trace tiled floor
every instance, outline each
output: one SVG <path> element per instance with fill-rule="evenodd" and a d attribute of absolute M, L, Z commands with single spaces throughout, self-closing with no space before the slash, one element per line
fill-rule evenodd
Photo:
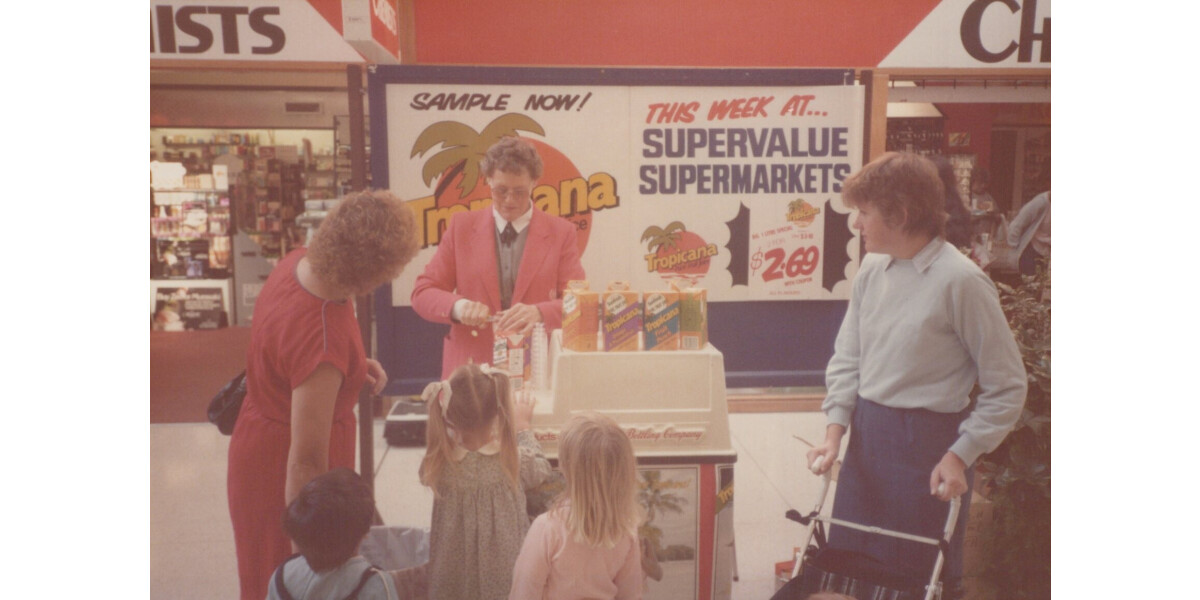
<path fill-rule="evenodd" d="M 236 598 L 238 589 L 233 541 L 226 501 L 225 476 L 228 440 L 209 424 L 164 424 L 151 426 L 151 599 L 174 600 Z M 735 468 L 736 492 L 734 514 L 738 579 L 733 585 L 734 600 L 765 600 L 773 594 L 773 564 L 789 558 L 792 547 L 801 543 L 802 527 L 783 518 L 788 507 L 808 512 L 819 494 L 819 480 L 802 468 L 805 445 L 793 435 L 814 442 L 822 439 L 825 419 L 821 412 L 730 414 L 733 445 L 738 456 Z M 433 495 L 417 482 L 417 470 L 423 449 L 389 447 L 383 438 L 381 420 L 376 427 L 375 443 L 377 504 L 385 524 L 428 528 Z"/>

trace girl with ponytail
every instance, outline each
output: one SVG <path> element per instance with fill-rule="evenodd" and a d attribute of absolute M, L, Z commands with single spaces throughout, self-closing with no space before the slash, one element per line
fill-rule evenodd
<path fill-rule="evenodd" d="M 421 397 L 428 403 L 427 450 L 419 471 L 421 483 L 431 488 L 435 495 L 430 533 L 429 590 L 430 598 L 495 599 L 508 597 L 514 564 L 529 524 L 524 490 L 540 485 L 552 470 L 530 428 L 534 402 L 526 393 L 512 397 L 508 376 L 485 365 L 466 364 L 456 369 L 447 381 L 429 383 Z"/>

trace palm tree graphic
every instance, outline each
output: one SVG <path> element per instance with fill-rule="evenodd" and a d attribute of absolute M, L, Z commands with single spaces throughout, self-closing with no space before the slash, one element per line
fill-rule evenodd
<path fill-rule="evenodd" d="M 799 214 L 803 210 L 805 202 L 801 199 L 797 199 L 790 202 L 788 206 L 788 213 L 794 215 Z"/>
<path fill-rule="evenodd" d="M 674 221 L 665 228 L 660 228 L 656 226 L 650 226 L 643 233 L 641 239 L 642 243 L 650 240 L 647 247 L 650 252 L 656 252 L 660 247 L 665 246 L 669 248 L 676 248 L 681 237 L 680 232 L 686 231 L 685 225 L 679 221 Z"/>
<path fill-rule="evenodd" d="M 642 482 L 638 496 L 639 501 L 646 511 L 646 521 L 639 529 L 639 535 L 650 540 L 656 554 L 662 547 L 661 541 L 662 531 L 659 527 L 652 525 L 658 514 L 673 513 L 682 514 L 683 508 L 687 503 L 687 499 L 677 494 L 667 491 L 671 487 L 666 484 L 677 482 L 670 480 L 663 480 L 661 470 L 641 470 Z"/>
<path fill-rule="evenodd" d="M 461 172 L 463 178 L 460 184 L 460 198 L 464 198 L 476 187 L 480 174 L 479 162 L 489 148 L 503 137 L 517 135 L 518 130 L 531 132 L 545 136 L 544 128 L 530 117 L 515 113 L 509 113 L 498 117 L 488 124 L 479 132 L 464 124 L 453 121 L 442 121 L 431 125 L 422 131 L 414 143 L 410 158 L 422 156 L 439 143 L 443 149 L 430 157 L 422 167 L 422 178 L 427 186 L 441 174 L 446 174 L 439 182 L 434 196 L 438 198 Z"/>

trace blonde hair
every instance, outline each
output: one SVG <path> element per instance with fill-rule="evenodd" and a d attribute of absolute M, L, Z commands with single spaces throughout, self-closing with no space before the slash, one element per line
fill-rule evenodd
<path fill-rule="evenodd" d="M 346 196 L 324 218 L 308 246 L 306 257 L 316 275 L 342 293 L 363 294 L 397 277 L 419 250 L 416 218 L 411 208 L 386 190 L 367 190 Z"/>
<path fill-rule="evenodd" d="M 556 506 L 556 510 L 565 512 L 566 527 L 576 541 L 593 546 L 612 547 L 625 536 L 636 535 L 638 526 L 643 519 L 641 507 L 637 500 L 637 481 L 636 462 L 630 440 L 613 420 L 603 415 L 591 413 L 573 416 L 565 426 L 559 448 L 560 467 L 565 479 L 566 487 Z"/>
<path fill-rule="evenodd" d="M 438 485 L 447 468 L 455 468 L 457 464 L 453 457 L 455 443 L 448 429 L 453 429 L 461 433 L 482 431 L 495 427 L 500 441 L 500 462 L 514 489 L 519 490 L 519 460 L 515 430 L 513 426 L 509 379 L 505 374 L 495 371 L 484 372 L 479 365 L 467 364 L 457 368 L 448 379 L 450 400 L 443 413 L 440 396 L 444 391 L 429 400 L 426 440 L 427 450 L 419 469 L 420 482 L 438 494 Z"/>

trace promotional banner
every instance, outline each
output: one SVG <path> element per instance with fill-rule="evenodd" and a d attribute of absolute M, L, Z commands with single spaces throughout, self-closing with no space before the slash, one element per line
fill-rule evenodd
<path fill-rule="evenodd" d="M 152 322 L 152 330 L 165 331 L 177 331 L 207 329 L 216 329 L 224 325 L 225 305 L 225 291 L 218 287 L 172 287 L 160 286 L 154 289 L 154 310 Z"/>
<path fill-rule="evenodd" d="M 634 291 L 665 290 L 671 281 L 707 289 L 710 302 L 847 298 L 858 257 L 858 240 L 840 196 L 842 181 L 861 166 L 864 94 L 861 86 L 731 86 L 507 85 L 444 83 L 399 83 L 386 86 L 388 185 L 392 192 L 410 202 L 422 224 L 422 251 L 392 286 L 394 306 L 408 306 L 413 283 L 432 256 L 450 218 L 459 211 L 490 210 L 490 191 L 478 163 L 485 150 L 504 135 L 517 135 L 533 143 L 545 163 L 545 171 L 532 194 L 537 208 L 575 223 L 584 267 L 594 290 L 614 281 L 629 281 Z"/>

